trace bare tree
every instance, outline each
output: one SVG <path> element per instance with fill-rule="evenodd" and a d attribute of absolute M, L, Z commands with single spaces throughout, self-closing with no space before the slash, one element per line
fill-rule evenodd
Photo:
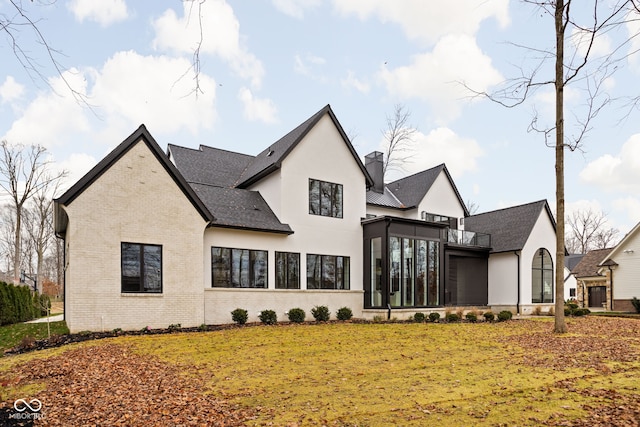
<path fill-rule="evenodd" d="M 584 254 L 590 250 L 607 248 L 614 244 L 617 240 L 619 230 L 608 226 L 608 221 L 605 213 L 601 212 L 596 212 L 591 209 L 572 212 L 566 219 L 566 249 L 571 253 L 579 253 Z"/>
<path fill-rule="evenodd" d="M 623 49 L 637 34 L 626 38 L 606 56 L 596 56 L 594 47 L 597 37 L 621 29 L 631 20 L 637 20 L 640 12 L 636 0 L 618 0 L 613 2 L 562 0 L 523 0 L 537 7 L 542 17 L 551 17 L 554 22 L 555 45 L 553 49 L 526 48 L 540 58 L 538 64 L 529 72 L 522 70 L 520 77 L 507 81 L 503 87 L 494 93 L 474 92 L 509 108 L 520 105 L 530 98 L 537 89 L 553 85 L 555 96 L 555 120 L 552 126 L 541 126 L 536 113 L 528 130 L 542 133 L 547 146 L 554 148 L 555 158 L 557 224 L 556 232 L 555 313 L 554 332 L 565 333 L 567 328 L 564 316 L 564 267 L 565 207 L 564 165 L 565 148 L 571 151 L 580 149 L 585 136 L 592 127 L 592 123 L 599 113 L 612 100 L 604 92 L 604 83 L 615 72 L 630 53 Z M 580 111 L 582 118 L 574 113 L 575 133 L 566 134 L 564 90 L 569 84 L 581 87 L 588 98 Z M 544 76 L 546 62 L 554 62 L 554 73 L 550 76 Z M 566 45 L 572 48 L 565 56 Z"/>
<path fill-rule="evenodd" d="M 15 219 L 15 226 L 14 243 L 12 248 L 13 256 L 13 273 L 14 281 L 18 283 L 21 265 L 22 228 L 23 210 L 26 204 L 33 196 L 44 188 L 48 188 L 66 175 L 66 171 L 53 173 L 49 170 L 50 161 L 47 157 L 46 148 L 34 145 L 26 147 L 21 145 L 11 146 L 4 140 L 0 145 L 0 187 L 10 199 L 11 207 L 14 211 Z"/>
<path fill-rule="evenodd" d="M 384 177 L 388 171 L 395 170 L 404 170 L 404 163 L 409 162 L 414 155 L 414 150 L 412 145 L 417 129 L 410 124 L 409 121 L 411 114 L 404 104 L 396 104 L 392 115 L 386 117 L 386 129 L 382 130 L 385 141 L 383 175 Z"/>
<path fill-rule="evenodd" d="M 479 204 L 470 199 L 469 198 L 465 204 L 470 215 L 472 215 L 476 214 L 479 210 L 480 207 Z"/>

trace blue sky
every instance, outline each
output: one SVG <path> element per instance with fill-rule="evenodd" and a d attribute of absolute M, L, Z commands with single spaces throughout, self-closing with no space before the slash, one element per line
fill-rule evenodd
<path fill-rule="evenodd" d="M 457 8 L 420 0 L 286 0 L 236 1 L 206 0 L 202 10 L 203 37 L 200 80 L 202 92 L 195 96 L 193 75 L 189 71 L 198 37 L 198 21 L 190 2 L 175 0 L 136 2 L 120 0 L 60 0 L 49 5 L 24 1 L 24 8 L 37 23 L 49 44 L 60 52 L 56 57 L 66 71 L 64 75 L 75 91 L 85 94 L 91 110 L 73 98 L 30 33 L 22 28 L 17 39 L 39 63 L 47 82 L 25 72 L 2 37 L 0 47 L 0 138 L 13 143 L 42 144 L 50 151 L 57 167 L 69 170 L 68 187 L 143 122 L 163 148 L 169 143 L 192 147 L 202 144 L 254 155 L 329 103 L 361 156 L 380 149 L 387 116 L 393 113 L 394 104 L 404 104 L 411 113 L 410 123 L 417 128 L 414 160 L 392 176 L 396 178 L 446 162 L 464 199 L 478 205 L 481 212 L 546 198 L 555 208 L 554 154 L 540 134 L 526 131 L 536 111 L 542 126 L 553 122 L 553 87 L 541 87 L 525 104 L 509 110 L 484 99 L 473 98 L 460 82 L 481 91 L 495 91 L 504 81 L 537 64 L 534 52 L 515 47 L 514 43 L 545 49 L 553 47 L 553 20 L 524 2 L 501 0 L 456 0 Z M 611 225 L 626 234 L 640 219 L 640 115 L 619 103 L 610 105 L 594 122 L 581 151 L 566 154 L 566 200 L 568 210 L 589 208 L 607 213 Z M 639 95 L 640 59 L 635 54 L 604 82 L 609 96 Z M 573 111 L 579 116 L 586 95 L 578 87 L 566 89 L 569 130 Z M 611 51 L 618 38 L 638 29 L 624 26 L 620 33 L 600 37 L 594 48 L 600 55 Z M 13 15 L 12 5 L 1 2 L 0 14 Z"/>

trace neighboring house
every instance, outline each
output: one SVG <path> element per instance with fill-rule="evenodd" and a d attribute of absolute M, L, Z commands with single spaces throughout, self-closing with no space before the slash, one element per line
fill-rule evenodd
<path fill-rule="evenodd" d="M 584 256 L 584 254 L 570 254 L 565 256 L 564 281 L 564 300 L 575 299 L 577 298 L 577 280 L 575 276 L 572 271 L 581 260 Z"/>
<path fill-rule="evenodd" d="M 485 306 L 512 307 L 523 312 L 553 302 L 553 275 L 547 274 L 555 259 L 555 224 L 545 201 L 470 217 L 445 164 L 385 185 L 382 178 L 382 154 L 371 153 L 363 164 L 328 105 L 255 157 L 205 146 L 195 149 L 169 145 L 165 154 L 143 125 L 55 201 L 55 233 L 65 240 L 65 319 L 71 331 L 168 327 L 178 323 L 184 326 L 229 323 L 235 307 L 249 310 L 250 321 L 256 321 L 260 310 L 273 309 L 283 321 L 287 310 L 298 306 L 308 312 L 316 305 L 327 305 L 333 313 L 343 305 L 352 309 L 355 317 L 371 318 L 381 313 L 397 315 L 439 309 L 445 306 Z"/>
<path fill-rule="evenodd" d="M 577 284 L 577 291 L 576 300 L 581 307 L 585 307 L 593 309 L 611 309 L 611 269 L 608 267 L 602 270 L 602 264 L 610 253 L 613 251 L 613 247 L 604 249 L 592 250 L 586 253 L 572 271 L 573 276 L 575 276 Z"/>
<path fill-rule="evenodd" d="M 619 311 L 634 312 L 635 309 L 631 302 L 633 298 L 640 298 L 640 222 L 617 244 L 617 246 L 605 256 L 600 264 L 600 270 L 601 274 L 607 274 L 611 276 L 610 281 L 610 286 L 612 290 L 611 311 Z"/>

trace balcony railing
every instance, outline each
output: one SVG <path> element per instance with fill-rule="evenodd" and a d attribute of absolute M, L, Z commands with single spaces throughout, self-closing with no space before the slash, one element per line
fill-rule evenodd
<path fill-rule="evenodd" d="M 443 232 L 447 243 L 465 246 L 491 247 L 491 235 L 489 234 L 470 231 L 450 229 L 444 229 Z"/>

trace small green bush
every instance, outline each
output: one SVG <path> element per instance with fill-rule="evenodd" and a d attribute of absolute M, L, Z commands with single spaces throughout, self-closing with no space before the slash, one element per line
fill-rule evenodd
<path fill-rule="evenodd" d="M 500 312 L 497 317 L 498 319 L 498 321 L 504 321 L 511 320 L 512 316 L 512 312 L 507 310 L 504 310 Z"/>
<path fill-rule="evenodd" d="M 579 305 L 577 303 L 573 302 L 567 302 L 566 305 L 570 310 L 575 310 L 579 308 Z"/>
<path fill-rule="evenodd" d="M 383 316 L 379 315 L 374 315 L 373 320 L 374 323 L 380 323 L 384 321 L 384 320 Z"/>
<path fill-rule="evenodd" d="M 488 311 L 483 314 L 485 321 L 491 322 L 494 321 L 495 317 L 494 313 L 492 311 Z"/>
<path fill-rule="evenodd" d="M 264 310 L 258 315 L 259 319 L 263 324 L 268 325 L 272 325 L 277 323 L 277 315 L 275 311 L 271 310 L 267 309 L 269 310 Z"/>
<path fill-rule="evenodd" d="M 336 313 L 336 317 L 338 320 L 345 321 L 349 320 L 352 318 L 353 314 L 351 309 L 347 307 L 341 307 Z"/>
<path fill-rule="evenodd" d="M 418 322 L 416 323 L 421 323 L 425 321 L 425 314 L 420 312 L 416 313 L 415 313 L 413 317 L 413 321 Z"/>
<path fill-rule="evenodd" d="M 564 314 L 565 316 L 569 316 L 572 315 L 572 310 L 570 308 L 566 307 L 564 309 Z"/>
<path fill-rule="evenodd" d="M 330 312 L 327 306 L 316 306 L 312 308 L 311 312 L 313 316 L 316 321 L 328 321 L 330 318 Z"/>
<path fill-rule="evenodd" d="M 175 332 L 180 331 L 181 327 L 181 324 L 179 323 L 175 324 L 170 324 L 168 327 L 168 331 L 171 332 Z"/>
<path fill-rule="evenodd" d="M 631 301 L 637 313 L 640 313 L 640 301 L 637 297 L 633 297 L 632 301 Z"/>
<path fill-rule="evenodd" d="M 477 322 L 477 314 L 474 312 L 471 312 L 467 313 L 466 316 L 465 316 L 467 320 L 473 323 Z"/>
<path fill-rule="evenodd" d="M 456 313 L 449 313 L 447 314 L 446 315 L 446 321 L 449 322 L 456 322 L 460 321 L 460 318 L 458 314 Z"/>
<path fill-rule="evenodd" d="M 239 325 L 242 325 L 246 323 L 248 319 L 248 314 L 247 310 L 239 308 L 237 308 L 231 312 L 232 320 Z"/>
<path fill-rule="evenodd" d="M 203 332 L 208 330 L 208 326 L 204 323 L 202 323 L 202 324 L 198 326 L 198 331 L 199 331 Z"/>
<path fill-rule="evenodd" d="M 440 314 L 437 312 L 433 312 L 428 315 L 429 321 L 433 322 L 437 322 L 440 318 Z"/>
<path fill-rule="evenodd" d="M 300 323 L 304 322 L 306 315 L 305 311 L 303 309 L 299 308 L 293 308 L 288 311 L 287 315 L 290 322 L 296 323 Z"/>

